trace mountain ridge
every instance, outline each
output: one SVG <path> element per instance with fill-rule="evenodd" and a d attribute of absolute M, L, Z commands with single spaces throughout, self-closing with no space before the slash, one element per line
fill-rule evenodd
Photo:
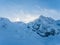
<path fill-rule="evenodd" d="M 54 20 L 53 18 L 42 16 L 40 16 L 40 17 L 32 22 L 27 23 L 27 24 L 23 22 L 12 22 L 10 21 L 6 18 L 0 18 L 0 45 L 41 45 L 39 44 L 44 45 L 52 45 L 55 44 L 53 45 L 57 45 L 60 44 L 59 40 L 60 40 L 59 36 L 60 37 L 59 33 L 60 35 L 60 20 Z M 51 43 L 53 42 L 53 44 Z"/>

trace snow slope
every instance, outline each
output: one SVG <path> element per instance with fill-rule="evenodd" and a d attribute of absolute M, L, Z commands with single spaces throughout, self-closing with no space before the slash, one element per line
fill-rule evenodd
<path fill-rule="evenodd" d="M 0 45 L 60 45 L 60 20 L 55 20 L 49 17 L 40 16 L 39 18 L 34 21 L 27 24 L 26 24 L 22 22 L 12 22 L 10 21 L 6 18 L 0 18 Z"/>

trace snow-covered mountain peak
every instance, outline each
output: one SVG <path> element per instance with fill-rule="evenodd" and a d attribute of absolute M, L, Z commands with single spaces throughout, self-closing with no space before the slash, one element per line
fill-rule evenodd
<path fill-rule="evenodd" d="M 59 29 L 60 26 L 56 25 L 59 23 L 55 23 L 58 21 L 53 19 L 54 18 L 41 16 L 33 22 L 31 22 L 29 26 L 30 26 L 31 29 L 39 35 L 43 37 L 47 37 L 51 35 L 57 35 L 59 32 L 60 34 L 59 30 L 60 32 L 60 27 Z M 52 33 L 51 34 L 51 32 L 52 32 Z M 46 33 L 48 34 L 45 34 Z"/>
<path fill-rule="evenodd" d="M 47 23 L 54 23 L 55 20 L 54 19 L 50 17 L 46 17 L 42 15 L 41 15 L 38 20 L 42 21 L 41 22 L 46 24 Z"/>
<path fill-rule="evenodd" d="M 46 17 L 42 15 L 38 18 L 42 19 L 46 19 Z"/>
<path fill-rule="evenodd" d="M 9 19 L 0 17 L 0 21 L 9 21 Z"/>
<path fill-rule="evenodd" d="M 4 18 L 0 17 L 0 24 L 5 24 L 9 25 L 11 22 L 8 18 Z"/>

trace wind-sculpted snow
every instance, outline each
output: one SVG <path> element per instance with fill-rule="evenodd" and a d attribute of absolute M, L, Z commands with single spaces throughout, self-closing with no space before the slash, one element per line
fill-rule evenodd
<path fill-rule="evenodd" d="M 27 24 L 26 24 L 22 22 L 12 22 L 10 21 L 6 18 L 0 18 L 0 45 L 60 45 L 60 20 L 55 20 L 49 17 L 40 16 L 39 18 L 34 21 Z"/>

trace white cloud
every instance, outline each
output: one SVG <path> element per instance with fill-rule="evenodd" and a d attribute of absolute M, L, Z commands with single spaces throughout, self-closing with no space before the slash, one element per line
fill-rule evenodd
<path fill-rule="evenodd" d="M 20 7 L 18 6 L 18 7 L 15 7 L 14 6 L 10 8 L 10 7 L 9 8 L 6 8 L 6 9 L 4 8 L 5 10 L 2 10 L 2 12 L 0 13 L 0 16 L 9 18 L 12 22 L 15 22 L 15 21 L 21 21 L 27 23 L 36 19 L 36 18 L 38 18 L 40 15 L 48 16 L 48 17 L 51 17 L 55 19 L 60 19 L 60 11 L 57 10 L 54 10 L 54 9 L 41 8 L 41 7 L 36 5 L 35 7 L 33 7 L 33 9 L 31 9 L 31 12 L 28 10 L 26 8 L 25 10 L 23 8 L 21 8 L 21 6 Z M 19 7 L 19 8 L 18 8 Z M 31 13 L 32 12 L 32 13 Z M 2 13 L 2 14 L 1 14 Z M 3 16 L 4 15 L 4 16 Z"/>
<path fill-rule="evenodd" d="M 54 18 L 55 19 L 60 19 L 60 11 L 53 9 L 42 8 L 38 6 L 37 5 L 34 11 L 33 9 L 33 13 L 35 13 L 35 15 L 42 15 Z"/>
<path fill-rule="evenodd" d="M 27 23 L 33 21 L 41 15 L 42 15 L 54 18 L 55 19 L 60 19 L 60 11 L 59 11 L 52 9 L 40 8 L 42 7 L 38 8 L 40 7 L 37 8 L 32 10 L 32 13 L 28 12 L 30 11 L 24 10 L 22 9 L 14 14 L 15 16 L 9 19 L 14 22 L 17 21 L 21 21 Z"/>
<path fill-rule="evenodd" d="M 21 21 L 27 23 L 33 21 L 39 17 L 40 16 L 34 15 L 36 16 L 29 14 L 24 15 L 26 14 L 15 17 L 9 19 L 13 22 L 17 21 Z"/>

